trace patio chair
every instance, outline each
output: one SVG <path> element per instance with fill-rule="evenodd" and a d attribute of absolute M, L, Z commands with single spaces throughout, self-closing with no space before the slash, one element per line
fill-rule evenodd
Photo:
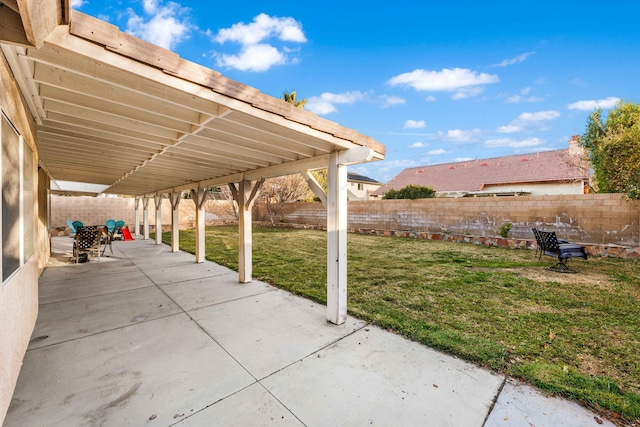
<path fill-rule="evenodd" d="M 73 221 L 72 224 L 74 228 L 77 232 L 78 228 L 80 228 L 84 226 L 84 224 L 80 221 Z"/>
<path fill-rule="evenodd" d="M 544 247 L 545 243 L 543 239 L 541 237 L 541 231 L 536 228 L 531 229 L 534 235 L 536 242 L 537 246 L 536 247 L 536 253 L 538 256 L 539 261 L 544 252 Z M 564 244 L 569 243 L 567 240 L 563 239 L 557 238 L 558 243 L 560 244 Z"/>
<path fill-rule="evenodd" d="M 68 227 L 69 228 L 71 233 L 70 237 L 75 237 L 76 231 L 76 229 L 71 220 L 67 220 L 66 223 Z"/>
<path fill-rule="evenodd" d="M 541 238 L 539 230 L 537 228 L 533 228 L 531 229 L 534 235 L 536 242 L 536 253 L 538 256 L 539 261 L 544 251 L 544 243 Z"/>
<path fill-rule="evenodd" d="M 88 261 L 91 256 L 95 254 L 98 258 L 98 262 L 100 259 L 100 248 L 102 237 L 102 233 L 100 229 L 96 227 L 81 227 L 76 230 L 76 234 L 73 249 L 73 256 L 76 263 Z"/>
<path fill-rule="evenodd" d="M 109 219 L 105 221 L 105 224 L 107 228 L 107 232 L 110 233 L 115 229 L 116 225 L 116 221 L 112 219 Z"/>
<path fill-rule="evenodd" d="M 115 240 L 123 240 L 122 231 L 123 226 L 124 228 L 125 222 L 124 220 L 119 220 L 117 221 L 116 222 L 116 231 L 114 237 Z"/>
<path fill-rule="evenodd" d="M 119 231 L 119 227 L 113 227 L 110 231 L 107 226 L 103 228 L 102 245 L 103 245 L 102 252 L 102 257 L 105 254 L 107 247 L 110 249 L 111 254 L 113 254 L 112 241 L 116 240 L 116 235 Z"/>
<path fill-rule="evenodd" d="M 556 257 L 559 261 L 553 266 L 546 269 L 548 270 L 563 273 L 577 273 L 577 271 L 567 266 L 567 260 L 570 258 L 582 258 L 586 260 L 587 258 L 585 247 L 576 244 L 566 243 L 560 243 L 556 236 L 555 232 L 551 232 L 539 231 L 540 238 L 543 243 L 543 254 L 549 256 Z"/>

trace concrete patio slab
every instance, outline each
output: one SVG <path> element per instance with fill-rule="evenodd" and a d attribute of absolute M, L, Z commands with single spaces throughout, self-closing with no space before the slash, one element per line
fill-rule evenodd
<path fill-rule="evenodd" d="M 97 425 L 104 426 L 242 426 L 249 425 L 322 426 L 385 425 L 472 426 L 503 426 L 598 425 L 594 414 L 569 401 L 545 397 L 535 390 L 510 381 L 500 392 L 503 377 L 349 317 L 346 324 L 336 326 L 326 322 L 326 307 L 278 289 L 260 281 L 240 285 L 236 272 L 207 261 L 197 265 L 190 254 L 182 264 L 167 266 L 172 253 L 149 240 L 132 242 L 107 261 L 70 265 L 59 259 L 40 278 L 43 299 L 33 338 L 49 334 L 47 339 L 33 341 L 27 352 L 4 427 Z"/>
<path fill-rule="evenodd" d="M 258 379 L 263 378 L 281 369 L 306 357 L 363 327 L 365 322 L 349 317 L 345 324 L 338 326 L 326 322 L 326 308 L 321 305 L 280 290 L 274 291 L 189 312 L 196 321 L 241 364 Z"/>
<path fill-rule="evenodd" d="M 58 267 L 46 268 L 40 277 L 40 281 L 55 281 L 82 277 L 82 278 L 102 276 L 113 273 L 119 273 L 138 270 L 138 268 L 133 262 L 113 257 L 114 258 L 105 258 L 100 261 L 92 259 L 90 262 L 78 264 L 70 264 Z"/>
<path fill-rule="evenodd" d="M 99 280 L 89 280 L 85 277 L 70 278 L 58 280 L 40 281 L 39 290 L 39 300 L 41 305 L 50 303 L 99 295 L 141 288 L 155 285 L 142 271 L 136 269 L 122 272 L 114 272 L 101 276 Z"/>
<path fill-rule="evenodd" d="M 32 342 L 29 348 L 37 348 L 90 335 L 181 312 L 180 308 L 174 303 L 160 290 L 156 287 L 148 287 L 104 295 L 94 296 L 82 299 L 77 299 L 41 305 L 33 336 L 38 337 L 48 336 L 48 338 Z"/>
<path fill-rule="evenodd" d="M 52 346 L 27 352 L 25 363 L 10 410 L 5 421 L 5 426 L 169 426 L 190 414 L 195 413 L 255 382 L 253 378 L 184 314 L 180 314 Z"/>
<path fill-rule="evenodd" d="M 241 427 L 260 425 L 269 425 L 287 427 L 300 427 L 305 426 L 294 415 L 259 384 L 255 384 L 178 423 L 175 427 L 206 427 L 210 426 Z"/>
<path fill-rule="evenodd" d="M 390 426 L 481 426 L 503 382 L 503 377 L 405 339 L 392 333 L 368 326 L 313 355 L 263 380 L 262 384 L 307 426 L 358 426 L 367 425 Z"/>
<path fill-rule="evenodd" d="M 141 268 L 145 273 L 154 283 L 158 285 L 181 282 L 189 280 L 226 275 L 233 271 L 227 268 L 210 262 L 202 263 L 195 263 L 193 259 L 189 261 L 168 266 L 160 261 L 153 267 Z"/>
<path fill-rule="evenodd" d="M 161 285 L 160 288 L 176 302 L 183 310 L 188 311 L 209 306 L 264 293 L 274 291 L 275 288 L 263 282 L 255 280 L 249 283 L 238 283 L 238 272 L 232 272 L 223 275 Z"/>
<path fill-rule="evenodd" d="M 544 396 L 541 392 L 530 386 L 510 378 L 506 383 L 484 427 L 555 427 L 559 426 L 568 427 L 602 426 L 609 427 L 616 427 L 613 423 L 595 415 L 583 407 L 575 403 L 551 396 Z"/>

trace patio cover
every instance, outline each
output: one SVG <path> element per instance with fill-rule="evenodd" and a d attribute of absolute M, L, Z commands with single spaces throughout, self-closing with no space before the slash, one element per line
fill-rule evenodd
<path fill-rule="evenodd" d="M 208 186 L 230 184 L 241 208 L 241 233 L 250 230 L 250 206 L 261 179 L 322 168 L 329 168 L 329 189 L 326 199 L 329 235 L 346 227 L 346 165 L 385 158 L 385 146 L 371 138 L 264 94 L 255 89 L 224 77 L 220 73 L 183 59 L 174 53 L 122 32 L 111 24 L 70 9 L 68 0 L 0 0 L 0 40 L 2 48 L 36 123 L 39 164 L 54 180 L 82 182 L 108 186 L 104 192 L 138 197 L 144 199 L 191 190 L 197 200 Z M 342 254 L 341 244 L 329 242 L 329 253 L 333 247 Z"/>

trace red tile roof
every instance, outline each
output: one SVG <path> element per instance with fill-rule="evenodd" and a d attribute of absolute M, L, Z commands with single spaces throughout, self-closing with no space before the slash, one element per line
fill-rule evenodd
<path fill-rule="evenodd" d="M 569 154 L 569 149 L 558 150 L 467 161 L 410 168 L 404 170 L 385 185 L 375 191 L 373 195 L 382 195 L 390 189 L 398 190 L 410 184 L 432 187 L 437 192 L 451 192 L 455 191 L 470 192 L 482 191 L 485 186 L 490 185 L 516 183 L 542 183 L 588 181 L 588 166 L 577 156 Z"/>

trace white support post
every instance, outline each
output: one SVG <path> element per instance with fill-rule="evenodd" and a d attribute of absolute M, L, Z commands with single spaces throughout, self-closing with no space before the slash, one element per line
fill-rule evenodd
<path fill-rule="evenodd" d="M 251 282 L 252 278 L 252 206 L 264 181 L 252 182 L 248 180 L 241 180 L 238 185 L 232 184 L 229 185 L 233 196 L 238 206 L 239 232 L 239 256 L 238 260 L 239 282 L 244 283 Z"/>
<path fill-rule="evenodd" d="M 321 186 L 316 179 L 309 170 L 301 171 L 301 174 L 306 181 L 309 187 L 312 191 L 320 200 L 326 209 L 327 203 L 327 199 L 325 191 L 323 190 Z"/>
<path fill-rule="evenodd" d="M 191 194 L 195 204 L 196 212 L 196 262 L 201 263 L 205 261 L 205 214 L 204 210 L 207 193 L 207 189 L 204 188 L 191 189 Z"/>
<path fill-rule="evenodd" d="M 172 192 L 170 195 L 171 199 L 172 211 L 172 226 L 171 228 L 172 242 L 171 244 L 172 252 L 179 252 L 179 204 L 181 200 L 181 194 L 183 193 L 179 192 Z"/>
<path fill-rule="evenodd" d="M 140 235 L 140 225 L 139 206 L 140 198 L 135 198 L 134 206 L 135 208 L 135 226 L 134 231 L 135 235 Z"/>
<path fill-rule="evenodd" d="M 339 162 L 339 152 L 333 152 L 330 156 L 328 172 L 327 217 L 327 318 L 329 322 L 340 325 L 346 321 L 347 313 L 347 190 L 347 167 Z"/>
<path fill-rule="evenodd" d="M 154 198 L 156 214 L 155 217 L 155 244 L 159 246 L 162 242 L 162 195 L 156 195 Z"/>
<path fill-rule="evenodd" d="M 145 196 L 143 199 L 143 223 L 144 221 L 143 228 L 143 239 L 145 240 L 149 239 L 149 217 L 148 206 L 150 198 Z"/>

